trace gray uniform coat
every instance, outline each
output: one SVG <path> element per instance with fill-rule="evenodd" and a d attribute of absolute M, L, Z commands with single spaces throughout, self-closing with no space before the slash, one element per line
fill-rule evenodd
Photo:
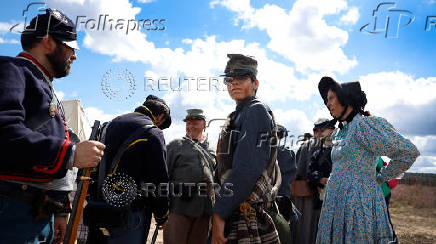
<path fill-rule="evenodd" d="M 206 141 L 202 143 L 192 140 L 187 137 L 183 137 L 182 139 L 173 140 L 167 147 L 167 163 L 170 181 L 174 186 L 177 195 L 178 183 L 213 183 L 215 159 L 214 153 L 209 147 L 209 143 Z M 189 200 L 185 200 L 178 196 L 173 196 L 170 199 L 170 211 L 190 216 L 200 216 L 204 214 L 212 215 L 212 199 L 211 194 L 205 194 L 204 192 L 200 195 L 198 194 L 197 187 L 191 187 L 191 197 Z M 171 183 L 170 186 L 170 195 L 173 195 L 171 189 Z"/>

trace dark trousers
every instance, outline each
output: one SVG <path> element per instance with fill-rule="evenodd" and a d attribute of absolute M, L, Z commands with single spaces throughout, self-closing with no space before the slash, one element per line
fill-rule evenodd
<path fill-rule="evenodd" d="M 152 214 L 151 210 L 147 209 L 142 209 L 140 210 L 130 211 L 129 215 L 129 222 L 126 226 L 122 226 L 115 228 L 108 228 L 108 232 L 109 236 L 104 235 L 104 234 L 100 229 L 95 227 L 89 226 L 89 232 L 86 244 L 113 244 L 117 243 L 126 244 L 142 244 L 146 242 L 149 232 Z"/>
<path fill-rule="evenodd" d="M 197 217 L 189 216 L 173 212 L 171 212 L 168 219 L 163 235 L 164 243 L 169 244 L 202 244 L 206 243 L 209 235 L 210 223 L 211 218 L 210 215 L 205 214 Z"/>
<path fill-rule="evenodd" d="M 0 197 L 0 243 L 14 244 L 15 243 L 19 244 L 26 243 L 51 243 L 53 239 L 53 215 L 49 218 L 41 219 L 36 222 L 31 213 L 32 205 L 12 199 Z"/>
<path fill-rule="evenodd" d="M 389 221 L 391 225 L 393 233 L 394 242 L 391 244 L 398 243 L 396 233 L 395 233 L 393 225 L 391 221 L 389 210 L 389 205 L 391 196 L 391 192 L 390 194 L 388 194 L 385 198 L 387 209 L 387 210 Z"/>

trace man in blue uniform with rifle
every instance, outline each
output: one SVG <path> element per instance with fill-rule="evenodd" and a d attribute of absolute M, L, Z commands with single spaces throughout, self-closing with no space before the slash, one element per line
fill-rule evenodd
<path fill-rule="evenodd" d="M 52 84 L 53 79 L 68 76 L 71 65 L 76 58 L 75 51 L 78 47 L 76 42 L 77 36 L 75 26 L 69 18 L 59 11 L 54 9 L 47 9 L 45 14 L 41 14 L 34 18 L 26 28 L 21 35 L 21 44 L 24 51 L 16 57 L 0 57 L 0 152 L 2 159 L 0 166 L 0 239 L 6 243 L 39 243 L 45 241 L 50 243 L 55 232 L 59 235 L 58 240 L 62 240 L 62 236 L 65 232 L 65 225 L 59 225 L 54 229 L 54 214 L 62 213 L 69 204 L 66 196 L 68 192 L 48 189 L 46 183 L 64 177 L 68 169 L 95 167 L 103 155 L 104 146 L 101 142 L 87 140 L 75 144 L 71 141 L 61 103 L 56 98 Z"/>

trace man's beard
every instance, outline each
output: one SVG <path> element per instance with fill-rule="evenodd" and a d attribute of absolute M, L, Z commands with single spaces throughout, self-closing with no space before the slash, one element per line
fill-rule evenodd
<path fill-rule="evenodd" d="M 66 59 L 65 54 L 62 49 L 62 44 L 57 44 L 57 46 L 55 50 L 51 53 L 50 54 L 46 54 L 46 56 L 51 65 L 53 69 L 54 74 L 53 75 L 54 78 L 59 78 L 64 77 L 68 75 L 70 70 L 68 63 L 68 59 Z"/>

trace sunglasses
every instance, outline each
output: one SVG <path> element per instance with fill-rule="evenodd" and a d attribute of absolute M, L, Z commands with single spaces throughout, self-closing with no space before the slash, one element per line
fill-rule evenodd
<path fill-rule="evenodd" d="M 251 77 L 248 75 L 244 75 L 242 76 L 226 77 L 224 79 L 224 84 L 227 85 L 231 84 L 236 81 L 236 82 L 241 83 L 245 82 L 247 77 Z"/>

